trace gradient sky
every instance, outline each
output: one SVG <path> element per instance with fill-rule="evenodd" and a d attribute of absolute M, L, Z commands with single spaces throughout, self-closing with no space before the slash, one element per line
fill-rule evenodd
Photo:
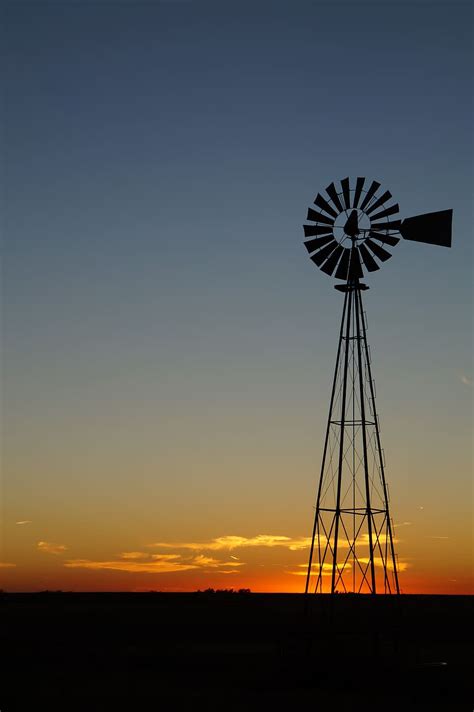
<path fill-rule="evenodd" d="M 466 593 L 470 588 L 472 517 L 472 196 L 473 192 L 472 9 L 471 2 L 172 2 L 62 2 L 3 3 L 2 218 L 3 227 L 2 310 L 2 587 L 8 590 L 191 590 L 208 587 L 249 587 L 257 591 L 301 591 L 310 534 L 342 301 L 333 281 L 314 267 L 304 250 L 302 224 L 314 196 L 333 180 L 360 175 L 379 180 L 399 201 L 402 216 L 454 208 L 453 250 L 402 241 L 391 260 L 369 279 L 371 290 L 364 294 L 393 513 L 404 592 Z"/>

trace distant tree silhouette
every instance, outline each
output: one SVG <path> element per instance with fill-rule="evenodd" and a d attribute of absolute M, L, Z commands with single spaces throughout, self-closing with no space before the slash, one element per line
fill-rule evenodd
<path fill-rule="evenodd" d="M 243 588 L 236 590 L 232 588 L 226 589 L 220 589 L 208 588 L 203 591 L 202 592 L 199 588 L 197 592 L 199 594 L 205 594 L 209 595 L 214 594 L 224 595 L 235 594 L 251 594 L 251 588 Z"/>

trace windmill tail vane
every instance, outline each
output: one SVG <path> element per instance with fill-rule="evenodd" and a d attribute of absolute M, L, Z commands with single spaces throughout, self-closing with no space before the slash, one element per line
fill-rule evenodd
<path fill-rule="evenodd" d="M 367 320 L 361 293 L 370 287 L 360 281 L 366 272 L 374 272 L 392 256 L 391 251 L 402 239 L 438 246 L 451 247 L 452 233 L 452 210 L 444 210 L 400 219 L 398 203 L 393 202 L 390 191 L 381 189 L 381 183 L 359 177 L 351 183 L 348 177 L 341 180 L 339 190 L 333 181 L 325 190 L 325 195 L 318 193 L 314 201 L 315 208 L 309 208 L 306 219 L 313 224 L 304 224 L 305 246 L 312 261 L 322 272 L 344 282 L 335 285 L 337 290 L 344 293 L 344 302 L 315 509 L 305 593 L 400 593 L 398 560 L 395 552 L 396 538 L 390 511 L 390 498 L 380 424 L 376 406 L 376 391 L 367 336 Z"/>

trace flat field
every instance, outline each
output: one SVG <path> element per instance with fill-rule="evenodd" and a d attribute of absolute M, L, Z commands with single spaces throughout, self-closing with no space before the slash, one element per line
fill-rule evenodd
<path fill-rule="evenodd" d="M 294 594 L 219 593 L 71 593 L 47 592 L 32 594 L 0 594 L 1 638 L 1 712 L 57 709 L 95 711 L 189 710 L 195 708 L 211 710 L 295 710 L 303 707 L 314 712 L 330 710 L 439 710 L 472 712 L 472 597 L 446 596 L 309 596 Z"/>

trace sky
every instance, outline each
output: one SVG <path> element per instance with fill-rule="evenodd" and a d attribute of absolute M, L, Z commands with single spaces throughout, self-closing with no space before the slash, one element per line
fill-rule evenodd
<path fill-rule="evenodd" d="M 472 6 L 470 2 L 216 2 L 195 0 L 137 1 L 3 2 L 1 181 L 2 271 L 1 351 L 2 469 L 0 579 L 3 590 L 186 590 L 247 587 L 255 591 L 302 591 L 342 304 L 334 282 L 311 263 L 304 248 L 302 224 L 317 192 L 346 176 L 376 179 L 395 196 L 402 217 L 453 208 L 453 249 L 402 241 L 382 269 L 370 276 L 364 298 L 399 561 L 401 590 L 407 593 L 472 593 L 472 432 L 473 421 L 472 264 L 473 125 L 472 104 Z"/>

